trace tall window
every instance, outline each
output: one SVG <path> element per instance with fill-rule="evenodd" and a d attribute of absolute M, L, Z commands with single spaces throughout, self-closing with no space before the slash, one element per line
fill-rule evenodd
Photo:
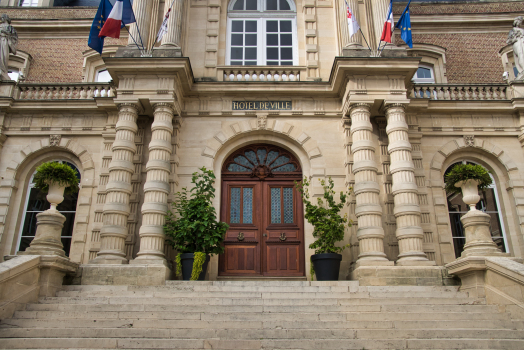
<path fill-rule="evenodd" d="M 113 79 L 107 70 L 108 69 L 101 69 L 96 72 L 96 76 L 95 78 L 96 82 L 109 82 Z"/>
<path fill-rule="evenodd" d="M 37 221 L 36 215 L 50 208 L 50 204 L 46 199 L 47 194 L 34 187 L 33 174 L 29 185 L 25 209 L 24 209 L 18 246 L 18 251 L 24 251 L 28 247 L 34 238 L 36 233 Z M 62 229 L 62 235 L 61 239 L 66 255 L 69 256 L 76 210 L 77 204 L 78 193 L 74 194 L 64 195 L 64 201 L 57 206 L 57 210 L 67 218 Z M 66 161 L 58 161 L 68 165 L 74 169 L 80 182 L 80 173 L 74 164 Z"/>
<path fill-rule="evenodd" d="M 507 252 L 507 244 L 505 234 L 504 224 L 501 216 L 497 190 L 494 180 L 491 186 L 479 192 L 481 198 L 476 208 L 491 216 L 490 229 L 492 239 L 503 252 Z M 447 201 L 453 240 L 456 258 L 460 257 L 465 245 L 465 236 L 463 227 L 460 218 L 469 211 L 469 206 L 463 202 L 461 193 L 447 194 Z M 457 164 L 476 164 L 468 161 L 462 161 L 451 165 L 446 171 L 445 175 Z"/>
<path fill-rule="evenodd" d="M 434 73 L 433 71 L 433 67 L 427 66 L 419 66 L 416 73 L 415 74 L 412 79 L 414 83 L 435 83 Z"/>
<path fill-rule="evenodd" d="M 267 65 L 278 66 L 298 64 L 296 21 L 296 9 L 292 0 L 237 0 L 230 3 L 228 14 L 228 29 L 226 63 L 232 65 Z"/>
<path fill-rule="evenodd" d="M 19 6 L 30 7 L 34 7 L 38 6 L 38 0 L 22 0 L 19 2 Z"/>

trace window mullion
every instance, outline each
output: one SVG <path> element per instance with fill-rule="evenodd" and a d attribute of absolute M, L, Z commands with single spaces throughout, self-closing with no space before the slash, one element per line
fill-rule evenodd
<path fill-rule="evenodd" d="M 258 36 L 257 41 L 258 45 L 257 46 L 258 50 L 257 55 L 257 64 L 260 65 L 266 65 L 266 60 L 267 62 L 266 55 L 266 19 L 261 17 L 258 21 L 257 32 Z M 263 0 L 260 0 L 263 6 Z"/>

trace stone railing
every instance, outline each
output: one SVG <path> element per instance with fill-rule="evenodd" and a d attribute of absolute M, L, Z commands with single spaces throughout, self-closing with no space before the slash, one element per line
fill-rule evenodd
<path fill-rule="evenodd" d="M 217 70 L 217 81 L 224 81 L 247 82 L 296 82 L 305 80 L 306 75 L 306 67 L 288 66 L 220 66 Z"/>
<path fill-rule="evenodd" d="M 96 97 L 115 97 L 115 92 L 109 83 L 72 83 L 42 84 L 21 83 L 17 86 L 19 90 L 16 97 L 21 100 L 47 100 L 70 99 L 92 99 Z"/>
<path fill-rule="evenodd" d="M 411 98 L 428 98 L 432 100 L 502 100 L 511 99 L 507 96 L 508 92 L 508 88 L 507 84 L 415 84 L 411 92 Z"/>

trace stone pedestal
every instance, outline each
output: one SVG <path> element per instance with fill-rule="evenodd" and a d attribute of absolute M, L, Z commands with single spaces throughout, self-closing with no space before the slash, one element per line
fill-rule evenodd
<path fill-rule="evenodd" d="M 472 256 L 502 256 L 509 257 L 510 254 L 502 253 L 492 239 L 489 228 L 491 217 L 487 214 L 479 210 L 472 210 L 460 218 L 465 231 L 466 243 L 464 247 L 464 250 L 461 255 L 462 258 Z"/>
<path fill-rule="evenodd" d="M 410 286 L 441 286 L 458 284 L 458 281 L 449 276 L 445 267 L 441 266 L 364 266 L 362 265 L 355 268 L 351 273 L 351 280 L 358 280 L 360 286 L 397 286 L 401 285 Z"/>
<path fill-rule="evenodd" d="M 54 255 L 62 257 L 65 257 L 65 253 L 63 249 L 63 245 L 61 241 L 61 234 L 66 217 L 57 211 L 49 209 L 41 213 L 37 214 L 37 228 L 35 237 L 25 252 L 20 252 L 19 255 Z"/>
<path fill-rule="evenodd" d="M 148 261 L 140 263 L 134 259 L 129 265 L 106 265 L 102 264 L 92 265 L 81 265 L 81 285 L 135 285 L 148 286 L 165 285 L 166 280 L 174 279 L 171 271 L 165 264 L 152 264 Z"/>

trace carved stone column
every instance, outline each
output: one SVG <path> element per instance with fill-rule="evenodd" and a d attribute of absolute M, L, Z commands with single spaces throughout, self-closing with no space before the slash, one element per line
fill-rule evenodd
<path fill-rule="evenodd" d="M 144 203 L 142 207 L 142 225 L 139 230 L 140 238 L 140 250 L 135 261 L 137 263 L 142 263 L 146 260 L 165 260 L 164 249 L 165 236 L 163 230 L 166 215 L 168 211 L 168 206 L 167 202 L 170 191 L 169 176 L 170 178 L 170 162 L 172 150 L 172 143 L 173 127 L 172 122 L 174 115 L 173 107 L 167 103 L 158 103 L 153 105 L 154 113 L 154 121 L 152 125 L 152 137 L 149 146 L 149 159 L 146 166 L 147 176 L 146 182 L 144 186 Z"/>
<path fill-rule="evenodd" d="M 149 45 L 149 40 L 151 24 L 151 19 L 153 16 L 153 9 L 158 9 L 159 0 L 133 0 L 133 9 L 135 16 L 136 20 L 136 24 L 134 23 L 130 25 L 129 31 L 131 35 L 128 40 L 128 46 L 135 47 L 135 43 L 131 37 L 132 36 L 140 47 L 141 42 L 146 49 Z"/>
<path fill-rule="evenodd" d="M 421 225 L 421 211 L 418 200 L 418 193 L 414 171 L 414 165 L 412 159 L 412 148 L 408 136 L 408 126 L 406 122 L 405 109 L 402 104 L 391 104 L 386 107 L 386 111 L 387 125 L 386 129 L 389 139 L 388 151 L 390 155 L 391 164 L 390 169 L 392 176 L 392 192 L 394 199 L 394 213 L 397 224 L 396 236 L 398 240 L 399 248 L 399 253 L 397 263 L 399 265 L 416 265 L 420 264 L 433 266 L 434 262 L 429 262 L 423 250 L 423 231 Z"/>
<path fill-rule="evenodd" d="M 350 110 L 351 122 L 351 134 L 353 143 L 351 149 L 353 156 L 353 169 L 352 171 L 355 176 L 355 182 L 354 191 L 356 198 L 356 207 L 355 212 L 358 222 L 358 226 L 357 237 L 359 241 L 360 253 L 358 257 L 357 264 L 366 261 L 381 261 L 388 262 L 384 249 L 383 241 L 384 237 L 384 230 L 382 226 L 382 209 L 379 196 L 380 188 L 377 182 L 377 173 L 378 169 L 375 160 L 375 149 L 372 137 L 372 132 L 373 128 L 370 119 L 370 105 L 362 103 L 354 105 Z"/>
<path fill-rule="evenodd" d="M 171 48 L 169 47 L 180 48 L 181 35 L 183 6 L 184 2 L 183 0 L 174 0 L 173 6 L 171 10 L 170 15 L 168 19 L 168 31 L 163 36 L 161 44 L 161 48 Z M 172 0 L 166 0 L 164 8 L 164 14 L 167 13 L 172 2 Z"/>
<path fill-rule="evenodd" d="M 378 47 L 383 30 L 384 25 L 388 12 L 390 1 L 388 0 L 373 0 L 372 3 L 373 26 L 374 30 L 374 39 L 371 40 L 375 42 L 375 47 L 372 47 L 372 49 L 376 49 Z"/>
<path fill-rule="evenodd" d="M 101 242 L 101 248 L 93 262 L 96 263 L 113 263 L 118 264 L 127 263 L 125 248 L 125 240 L 128 234 L 127 223 L 130 212 L 129 202 L 132 191 L 131 178 L 134 172 L 133 158 L 136 152 L 136 148 L 134 140 L 138 129 L 136 121 L 139 113 L 139 106 L 129 103 L 119 104 L 119 112 L 118 121 L 116 125 L 116 131 L 115 140 L 112 146 L 112 158 L 109 168 L 109 178 L 106 188 L 107 193 L 106 200 L 103 210 L 103 225 L 100 232 Z"/>
<path fill-rule="evenodd" d="M 340 31 L 342 38 L 342 47 L 347 49 L 348 48 L 362 48 L 362 36 L 360 32 L 357 33 L 350 37 L 349 32 L 348 26 L 347 11 L 346 3 L 344 0 L 340 0 L 340 15 L 341 31 Z M 360 26 L 362 22 L 359 18 L 359 10 L 358 0 L 347 0 L 353 14 L 357 19 Z"/>

